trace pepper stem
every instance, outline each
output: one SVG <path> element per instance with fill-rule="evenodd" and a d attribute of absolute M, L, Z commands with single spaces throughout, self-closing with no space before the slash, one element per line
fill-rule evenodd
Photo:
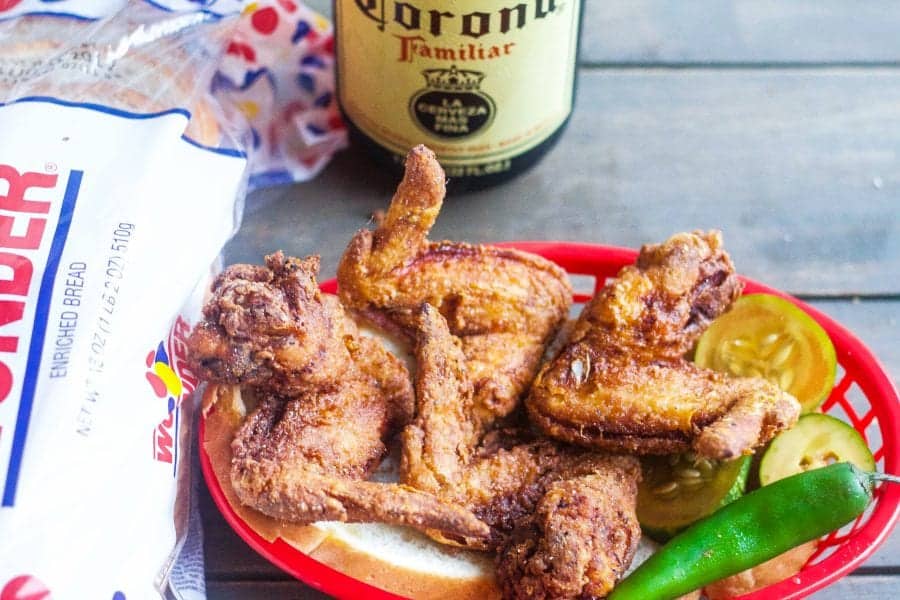
<path fill-rule="evenodd" d="M 900 484 L 900 477 L 893 475 L 884 473 L 876 472 L 871 473 L 872 478 L 876 481 L 882 481 L 891 483 Z"/>

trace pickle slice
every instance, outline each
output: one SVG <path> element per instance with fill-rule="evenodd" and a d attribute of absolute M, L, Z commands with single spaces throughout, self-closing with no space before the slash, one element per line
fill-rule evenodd
<path fill-rule="evenodd" d="M 741 496 L 744 492 L 752 457 L 746 456 L 731 461 L 723 462 L 697 457 L 691 453 L 679 455 L 641 457 L 643 480 L 639 485 L 637 503 L 637 516 L 644 533 L 656 541 L 663 543 L 688 526 Z"/>
<path fill-rule="evenodd" d="M 761 486 L 792 475 L 838 462 L 849 462 L 863 470 L 870 472 L 875 470 L 875 460 L 861 435 L 852 427 L 839 419 L 823 414 L 809 414 L 801 417 L 793 428 L 777 435 L 764 454 L 760 463 L 759 474 Z"/>
<path fill-rule="evenodd" d="M 806 313 L 790 302 L 779 297 L 766 294 L 751 294 L 739 298 L 729 311 L 717 318 L 701 337 L 695 351 L 694 360 L 697 365 L 739 376 L 757 376 L 767 378 L 795 397 L 801 403 L 803 413 L 812 411 L 822 403 L 834 385 L 837 361 L 834 346 L 824 329 Z"/>

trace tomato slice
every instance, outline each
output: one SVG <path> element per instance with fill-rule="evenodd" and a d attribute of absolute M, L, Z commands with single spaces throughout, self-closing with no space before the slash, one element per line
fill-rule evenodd
<path fill-rule="evenodd" d="M 804 412 L 811 412 L 823 402 L 834 385 L 837 361 L 834 346 L 824 329 L 806 313 L 790 302 L 779 297 L 767 294 L 749 294 L 738 299 L 729 311 L 717 318 L 701 337 L 695 351 L 694 362 L 699 365 L 739 376 L 755 376 L 767 378 L 798 399 Z"/>
<path fill-rule="evenodd" d="M 826 414 L 809 414 L 801 417 L 795 427 L 778 435 L 772 442 L 760 462 L 759 475 L 761 485 L 765 485 L 794 474 L 825 466 L 837 462 L 850 462 L 861 469 L 868 472 L 874 471 L 876 464 L 872 454 L 859 432 L 845 422 Z"/>

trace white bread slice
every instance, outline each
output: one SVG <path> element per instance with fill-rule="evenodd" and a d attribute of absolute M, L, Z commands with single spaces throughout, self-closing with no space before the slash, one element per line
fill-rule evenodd
<path fill-rule="evenodd" d="M 179 107 L 189 100 L 191 117 L 185 132 L 188 137 L 206 146 L 217 146 L 222 138 L 216 108 L 205 89 L 206 83 L 199 79 L 199 67 L 209 72 L 209 67 L 188 55 L 188 46 L 174 36 L 170 38 L 160 33 L 160 41 L 142 46 L 128 47 L 126 43 L 137 26 L 121 19 L 107 23 L 101 32 L 96 23 L 49 16 L 19 17 L 10 23 L 0 23 L 0 101 L 7 101 L 12 90 L 19 96 L 48 96 L 71 102 L 94 103 L 143 114 Z M 16 88 L 24 79 L 28 80 L 24 88 Z M 120 44 L 125 44 L 126 52 L 117 51 Z"/>
<path fill-rule="evenodd" d="M 495 582 L 492 555 L 464 550 L 442 545 L 409 528 L 379 524 L 355 524 L 326 522 L 303 526 L 276 520 L 240 503 L 230 485 L 231 443 L 235 431 L 242 421 L 253 399 L 245 399 L 239 388 L 232 386 L 208 385 L 203 398 L 204 437 L 201 442 L 227 501 L 238 516 L 268 542 L 280 538 L 304 554 L 349 576 L 395 594 L 418 599 L 450 598 L 479 600 L 499 598 L 500 594 Z M 382 480 L 396 479 L 396 461 L 386 461 L 376 478 Z"/>

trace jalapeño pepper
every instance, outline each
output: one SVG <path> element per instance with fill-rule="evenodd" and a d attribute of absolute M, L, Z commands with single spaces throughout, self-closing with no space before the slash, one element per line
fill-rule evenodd
<path fill-rule="evenodd" d="M 700 588 L 705 585 L 762 563 L 804 542 L 815 539 L 848 523 L 863 513 L 871 501 L 874 484 L 881 480 L 900 482 L 898 478 L 882 474 L 865 472 L 848 463 L 839 463 L 784 478 L 742 497 L 695 524 L 674 538 L 619 584 L 608 597 L 609 600 L 661 600 L 675 598 Z"/>

